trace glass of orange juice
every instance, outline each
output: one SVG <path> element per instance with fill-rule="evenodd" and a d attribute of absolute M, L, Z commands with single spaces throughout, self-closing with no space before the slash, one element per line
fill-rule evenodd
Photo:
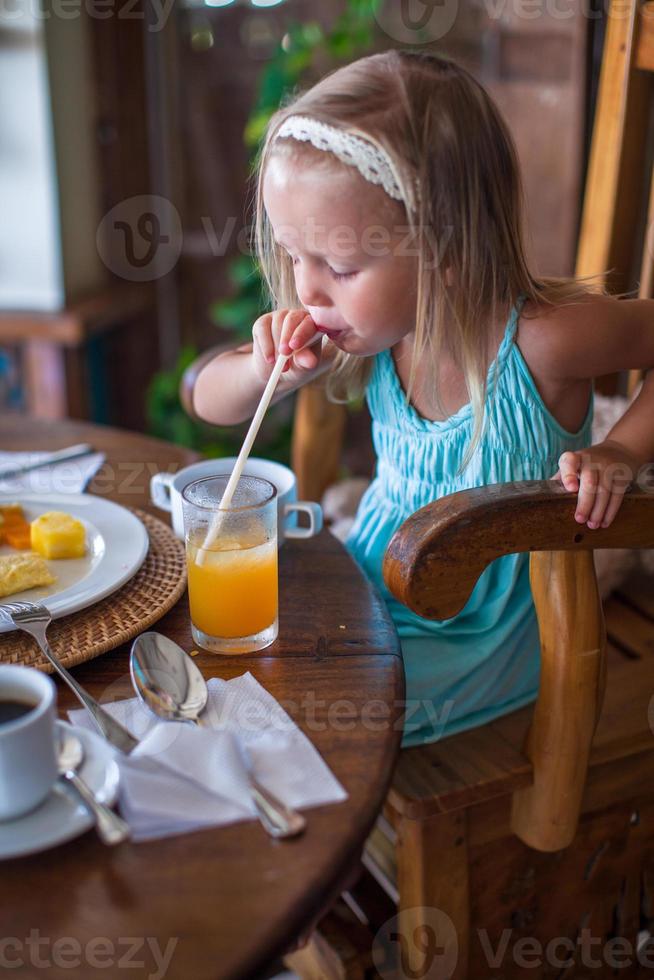
<path fill-rule="evenodd" d="M 220 505 L 229 477 L 216 476 L 194 481 L 184 488 L 182 495 L 192 633 L 195 643 L 207 651 L 223 654 L 249 653 L 268 647 L 278 636 L 277 489 L 267 480 L 249 476 L 241 476 L 228 509 L 221 510 Z"/>

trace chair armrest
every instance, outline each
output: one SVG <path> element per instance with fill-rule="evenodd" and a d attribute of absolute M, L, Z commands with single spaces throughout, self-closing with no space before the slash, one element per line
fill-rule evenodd
<path fill-rule="evenodd" d="M 390 592 L 418 615 L 431 619 L 449 619 L 462 610 L 486 565 L 502 555 L 531 551 L 530 580 L 539 627 L 541 658 L 539 694 L 523 751 L 533 765 L 533 784 L 512 794 L 511 829 L 525 844 L 542 851 L 557 851 L 570 845 L 578 825 L 592 739 L 601 712 L 606 682 L 606 635 L 591 551 L 598 548 L 641 548 L 654 546 L 654 494 L 639 489 L 627 493 L 612 527 L 592 531 L 574 520 L 577 496 L 551 480 L 501 484 L 458 492 L 425 506 L 405 521 L 392 538 L 384 556 L 383 575 Z"/>
<path fill-rule="evenodd" d="M 618 514 L 609 528 L 592 530 L 574 520 L 577 494 L 550 480 L 500 484 L 461 491 L 428 504 L 409 517 L 395 533 L 386 550 L 383 566 L 384 581 L 394 596 L 420 616 L 440 620 L 454 617 L 464 606 L 486 566 L 501 555 L 540 551 L 579 551 L 609 548 L 654 548 L 654 493 L 641 489 L 628 490 Z"/>

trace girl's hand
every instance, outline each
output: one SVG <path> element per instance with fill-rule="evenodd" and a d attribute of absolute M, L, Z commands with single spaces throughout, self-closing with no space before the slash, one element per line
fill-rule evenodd
<path fill-rule="evenodd" d="M 563 452 L 559 460 L 559 469 L 551 479 L 556 480 L 570 491 L 579 491 L 575 519 L 579 523 L 587 522 L 590 529 L 605 528 L 612 523 L 621 505 L 625 492 L 637 476 L 639 465 L 637 458 L 618 442 L 607 440 L 583 450 Z"/>
<path fill-rule="evenodd" d="M 282 309 L 264 314 L 255 321 L 253 328 L 253 354 L 256 373 L 263 382 L 267 382 L 272 372 L 279 354 L 292 354 L 294 349 L 299 351 L 288 359 L 283 370 L 287 383 L 293 385 L 302 384 L 310 379 L 310 373 L 315 371 L 321 364 L 322 343 L 317 341 L 308 349 L 299 350 L 317 335 L 317 331 L 311 316 L 303 309 L 288 310 Z"/>

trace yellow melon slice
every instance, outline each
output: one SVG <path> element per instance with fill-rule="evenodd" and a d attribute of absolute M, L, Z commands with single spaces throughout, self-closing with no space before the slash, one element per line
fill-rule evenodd
<path fill-rule="evenodd" d="M 43 514 L 31 522 L 31 548 L 43 557 L 48 559 L 79 558 L 85 554 L 86 546 L 84 524 L 70 515 L 62 512 L 51 511 Z"/>

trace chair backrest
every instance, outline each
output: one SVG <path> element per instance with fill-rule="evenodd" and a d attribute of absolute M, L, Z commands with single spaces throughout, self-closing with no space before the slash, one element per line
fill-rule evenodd
<path fill-rule="evenodd" d="M 648 154 L 654 92 L 654 2 L 614 0 L 609 9 L 577 255 L 576 274 L 583 275 L 605 273 L 610 292 L 625 292 L 638 278 L 640 298 L 652 298 L 654 294 L 654 168 Z M 618 376 L 611 376 L 597 385 L 608 394 L 617 392 Z M 631 371 L 626 389 L 632 393 L 640 378 L 640 371 Z M 646 221 L 642 221 L 645 201 Z"/>

